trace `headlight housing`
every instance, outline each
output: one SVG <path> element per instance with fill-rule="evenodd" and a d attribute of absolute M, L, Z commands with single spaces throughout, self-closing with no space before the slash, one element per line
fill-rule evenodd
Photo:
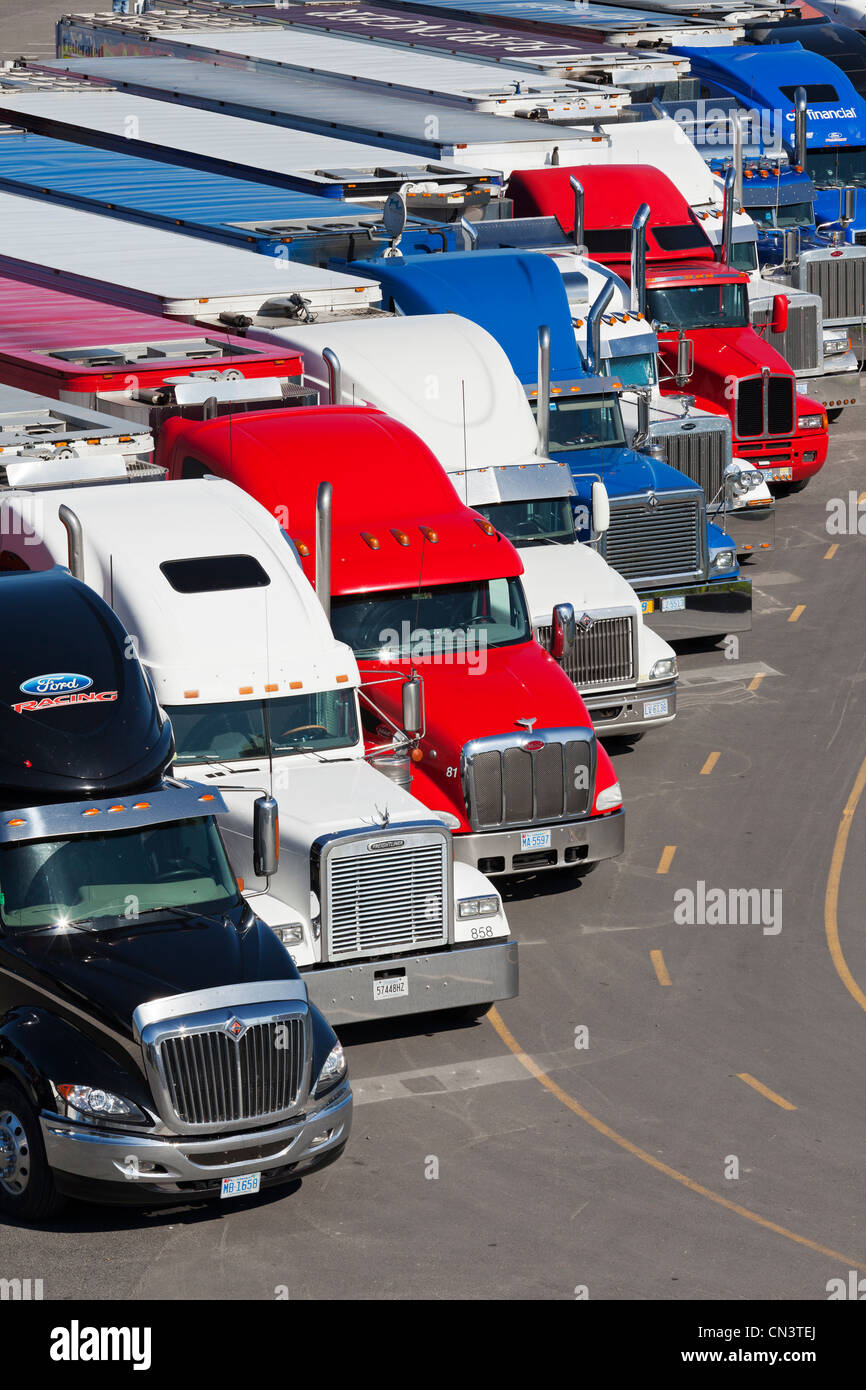
<path fill-rule="evenodd" d="M 677 673 L 677 662 L 676 657 L 658 659 L 652 666 L 649 673 L 649 679 L 656 680 L 675 677 Z"/>
<path fill-rule="evenodd" d="M 347 1063 L 342 1045 L 338 1041 L 331 1050 L 318 1076 L 314 1094 L 318 1097 L 330 1091 L 344 1079 L 347 1073 Z"/>
<path fill-rule="evenodd" d="M 734 550 L 725 549 L 717 551 L 713 556 L 711 562 L 711 569 L 715 571 L 722 572 L 734 569 L 736 565 L 736 559 Z"/>
<path fill-rule="evenodd" d="M 599 793 L 596 799 L 596 810 L 600 812 L 612 810 L 622 805 L 623 798 L 620 783 L 617 781 L 610 786 Z"/>
<path fill-rule="evenodd" d="M 129 1123 L 148 1123 L 148 1117 L 140 1107 L 126 1098 L 101 1088 L 74 1083 L 60 1083 L 55 1088 L 65 1104 L 69 1118 L 84 1118 L 90 1120 L 117 1120 Z"/>
<path fill-rule="evenodd" d="M 850 351 L 852 341 L 846 332 L 838 330 L 824 330 L 823 346 L 825 355 L 838 355 Z"/>
<path fill-rule="evenodd" d="M 462 919 L 493 916 L 499 912 L 500 900 L 497 895 L 458 900 L 458 917 Z"/>
<path fill-rule="evenodd" d="M 827 418 L 825 413 L 820 414 L 802 415 L 798 418 L 798 427 L 801 429 L 818 429 L 827 426 Z"/>

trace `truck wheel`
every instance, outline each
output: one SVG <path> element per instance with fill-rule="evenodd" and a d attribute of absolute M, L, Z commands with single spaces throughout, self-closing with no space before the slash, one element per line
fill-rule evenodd
<path fill-rule="evenodd" d="M 38 1222 L 53 1216 L 64 1204 L 64 1198 L 57 1192 L 51 1170 L 47 1162 L 37 1114 L 18 1087 L 10 1083 L 1 1083 L 0 1088 L 0 1211 L 24 1222 Z"/>

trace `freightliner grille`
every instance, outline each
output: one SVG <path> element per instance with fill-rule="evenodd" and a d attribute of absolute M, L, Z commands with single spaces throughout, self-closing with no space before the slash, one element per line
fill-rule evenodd
<path fill-rule="evenodd" d="M 447 942 L 449 909 L 448 844 L 441 834 L 418 843 L 405 834 L 394 834 L 395 847 L 369 851 L 366 843 L 328 856 L 326 874 L 326 915 L 329 958 L 333 960 L 439 946 Z M 383 837 L 383 846 L 392 837 Z"/>
<path fill-rule="evenodd" d="M 757 329 L 762 329 L 763 340 L 779 351 L 795 372 L 817 369 L 819 365 L 818 323 L 817 304 L 799 304 L 789 302 L 788 324 L 784 333 L 772 333 L 768 326 L 772 318 L 772 310 L 769 305 L 754 308 L 751 313 L 751 323 Z"/>
<path fill-rule="evenodd" d="M 594 617 L 588 629 L 578 623 L 575 644 L 561 665 L 579 690 L 632 681 L 635 677 L 634 648 L 634 616 L 622 616 Z M 547 625 L 536 628 L 537 639 L 548 651 L 552 645 L 553 629 Z"/>
<path fill-rule="evenodd" d="M 690 577 L 702 569 L 701 525 L 703 497 L 667 498 L 656 494 L 657 506 L 651 507 L 643 500 L 611 503 L 610 527 L 606 535 L 605 557 L 610 565 L 631 582 L 658 581 Z"/>
<path fill-rule="evenodd" d="M 792 377 L 769 374 L 765 377 L 742 378 L 737 384 L 736 417 L 738 438 L 747 439 L 768 435 L 788 435 L 793 431 L 795 417 L 794 412 L 795 383 Z"/>
<path fill-rule="evenodd" d="M 580 738 L 576 729 L 574 738 L 563 737 L 561 741 L 527 735 L 478 740 L 464 749 L 464 765 L 470 821 L 473 829 L 485 830 L 574 818 L 586 814 L 590 810 L 594 781 L 594 741 L 589 733 Z M 525 747 L 525 743 L 542 745 L 533 749 Z"/>
<path fill-rule="evenodd" d="M 851 258 L 843 257 L 807 261 L 807 291 L 821 296 L 824 322 L 835 320 L 858 320 L 866 316 L 866 258 L 859 255 Z"/>
<path fill-rule="evenodd" d="M 729 459 L 730 452 L 727 427 L 709 430 L 679 431 L 675 433 L 653 435 L 653 442 L 663 444 L 667 463 L 701 485 L 708 501 L 713 499 L 721 488 L 724 471 Z"/>
<path fill-rule="evenodd" d="M 251 1025 L 236 1041 L 223 1027 L 163 1037 L 159 1049 L 167 1095 L 178 1118 L 183 1124 L 204 1125 L 260 1120 L 265 1122 L 295 1107 L 300 1099 L 306 1064 L 306 1036 L 303 1016 Z"/>

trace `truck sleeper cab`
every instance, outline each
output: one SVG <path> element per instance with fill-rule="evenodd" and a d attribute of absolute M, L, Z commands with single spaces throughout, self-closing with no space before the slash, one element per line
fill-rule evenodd
<path fill-rule="evenodd" d="M 193 467 L 230 476 L 266 507 L 288 506 L 288 530 L 301 555 L 305 571 L 329 596 L 334 635 L 352 645 L 358 658 L 368 746 L 395 735 L 412 735 L 411 791 L 454 831 L 454 856 L 489 875 L 577 865 L 621 853 L 624 841 L 622 794 L 606 752 L 597 743 L 585 705 L 554 659 L 535 644 L 519 577 L 522 564 L 511 546 L 490 523 L 460 504 L 445 473 L 430 452 L 408 429 L 376 411 L 355 406 L 248 415 L 234 424 L 232 440 L 207 421 L 192 429 L 168 422 L 160 439 L 161 459 L 172 478 Z M 321 481 L 333 484 L 333 533 L 330 580 L 315 571 L 316 497 Z M 404 730 L 401 691 L 408 676 L 423 680 L 423 727 Z"/>
<path fill-rule="evenodd" d="M 61 568 L 40 573 L 3 573 L 0 582 L 6 613 L 0 759 L 0 1211 L 23 1221 L 45 1220 L 71 1195 L 101 1202 L 178 1203 L 236 1191 L 254 1191 L 335 1159 L 349 1138 L 352 1104 L 343 1052 L 331 1028 L 313 1005 L 286 950 L 241 898 L 214 816 L 226 809 L 217 791 L 164 776 L 173 754 L 172 734 L 119 620 L 99 597 Z M 263 855 L 273 850 L 263 832 L 259 844 Z"/>

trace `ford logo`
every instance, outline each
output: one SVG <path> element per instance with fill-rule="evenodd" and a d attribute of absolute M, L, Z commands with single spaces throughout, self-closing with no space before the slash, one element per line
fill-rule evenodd
<path fill-rule="evenodd" d="M 19 687 L 20 691 L 28 695 L 41 696 L 50 696 L 67 693 L 76 693 L 89 689 L 93 684 L 93 680 L 85 675 L 72 673 L 52 673 L 31 678 L 22 683 Z"/>

